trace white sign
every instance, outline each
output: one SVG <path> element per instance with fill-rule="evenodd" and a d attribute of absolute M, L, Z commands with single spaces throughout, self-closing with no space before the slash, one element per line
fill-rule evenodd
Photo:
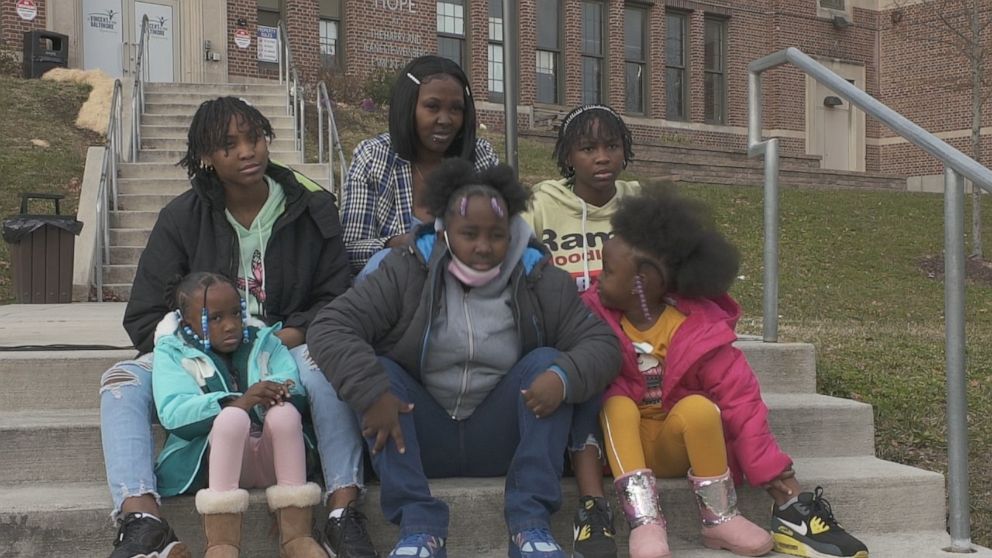
<path fill-rule="evenodd" d="M 24 20 L 31 21 L 35 19 L 37 15 L 37 8 L 35 0 L 17 0 L 16 5 L 16 10 L 19 17 Z"/>
<path fill-rule="evenodd" d="M 234 44 L 238 46 L 238 48 L 247 48 L 251 46 L 251 35 L 248 34 L 248 30 L 243 27 L 240 27 L 234 30 Z"/>
<path fill-rule="evenodd" d="M 279 51 L 278 28 L 258 25 L 257 30 L 257 61 L 278 63 L 279 59 Z"/>
<path fill-rule="evenodd" d="M 123 77 L 123 52 L 122 48 L 124 28 L 122 17 L 122 11 L 121 0 L 84 0 L 82 9 L 83 33 L 83 65 L 85 69 L 101 69 L 112 77 Z"/>

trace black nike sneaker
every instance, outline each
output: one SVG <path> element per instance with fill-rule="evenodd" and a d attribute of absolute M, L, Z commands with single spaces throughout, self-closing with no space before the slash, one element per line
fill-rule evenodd
<path fill-rule="evenodd" d="M 187 546 L 178 539 L 172 529 L 164 519 L 141 513 L 129 513 L 121 521 L 111 558 L 191 558 L 191 554 Z"/>
<path fill-rule="evenodd" d="M 804 492 L 799 495 L 797 501 L 781 511 L 778 506 L 774 506 L 771 522 L 771 529 L 774 541 L 774 550 L 781 553 L 808 558 L 869 558 L 869 553 L 866 545 L 845 531 L 833 516 L 829 502 L 822 497 L 823 489 L 818 486 L 813 493 Z"/>
<path fill-rule="evenodd" d="M 579 499 L 579 506 L 576 512 L 573 524 L 573 558 L 616 558 L 617 550 L 612 511 L 607 500 L 601 497 L 584 496 Z"/>

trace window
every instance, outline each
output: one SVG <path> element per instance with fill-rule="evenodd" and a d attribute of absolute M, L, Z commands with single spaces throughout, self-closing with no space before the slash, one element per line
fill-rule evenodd
<path fill-rule="evenodd" d="M 465 37 L 464 23 L 465 19 L 464 8 L 464 0 L 446 0 L 437 2 L 438 55 L 453 60 L 463 68 L 465 67 L 464 53 Z"/>
<path fill-rule="evenodd" d="M 688 17 L 685 13 L 668 11 L 666 15 L 666 35 L 665 48 L 666 70 L 665 80 L 666 94 L 666 117 L 671 120 L 685 120 L 688 115 L 688 89 L 686 48 L 688 36 Z"/>
<path fill-rule="evenodd" d="M 537 15 L 536 88 L 537 102 L 556 104 L 560 102 L 559 93 L 560 41 L 560 0 L 537 0 Z"/>
<path fill-rule="evenodd" d="M 488 0 L 489 14 L 488 19 L 488 80 L 489 100 L 496 102 L 503 102 L 504 88 L 504 74 L 503 23 L 502 0 Z"/>
<path fill-rule="evenodd" d="M 336 70 L 341 68 L 341 0 L 320 0 L 319 7 L 319 52 L 322 67 Z"/>
<path fill-rule="evenodd" d="M 281 17 L 281 9 L 279 0 L 258 0 L 258 25 L 263 26 L 276 27 Z"/>
<path fill-rule="evenodd" d="M 321 62 L 322 67 L 330 69 L 335 69 L 339 68 L 338 57 L 339 25 L 338 21 L 321 18 L 319 22 L 319 42 Z"/>
<path fill-rule="evenodd" d="M 625 7 L 624 26 L 626 107 L 626 111 L 632 113 L 645 113 L 645 92 L 647 60 L 645 33 L 646 10 L 641 8 Z"/>
<path fill-rule="evenodd" d="M 819 0 L 819 6 L 822 8 L 846 11 L 845 0 Z"/>
<path fill-rule="evenodd" d="M 726 119 L 726 65 L 727 19 L 706 17 L 704 24 L 704 35 L 705 39 L 703 68 L 704 72 L 704 120 L 708 122 L 723 124 Z"/>
<path fill-rule="evenodd" d="M 582 38 L 582 104 L 601 103 L 603 98 L 602 92 L 603 88 L 604 24 L 604 4 L 600 1 L 583 1 Z"/>

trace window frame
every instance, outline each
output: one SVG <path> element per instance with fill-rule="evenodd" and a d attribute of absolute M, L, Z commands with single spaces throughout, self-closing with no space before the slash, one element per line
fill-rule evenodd
<path fill-rule="evenodd" d="M 341 55 L 341 23 L 340 19 L 328 17 L 318 17 L 318 50 L 321 68 L 326 70 L 339 71 L 342 69 Z M 329 65 L 325 63 L 325 56 L 329 56 L 324 53 L 324 38 L 323 31 L 325 23 L 334 24 L 336 35 L 334 42 L 333 64 Z"/>
<path fill-rule="evenodd" d="M 582 28 L 581 32 L 582 46 L 580 50 L 580 56 L 582 63 L 581 88 L 582 104 L 604 103 L 606 87 L 606 72 L 604 72 L 607 49 L 607 8 L 605 0 L 582 0 Z M 590 52 L 586 50 L 586 22 L 585 11 L 587 6 L 597 6 L 599 10 L 599 27 L 598 52 Z M 598 70 L 598 78 L 595 83 L 596 87 L 595 98 L 588 98 L 586 86 L 586 60 L 595 62 Z"/>
<path fill-rule="evenodd" d="M 627 57 L 626 43 L 624 47 L 624 102 L 625 112 L 638 115 L 646 115 L 648 110 L 648 92 L 649 50 L 650 46 L 648 34 L 648 20 L 650 13 L 646 6 L 630 4 L 624 6 L 625 37 L 626 35 L 626 20 L 628 11 L 640 12 L 642 59 L 631 59 Z M 640 105 L 639 110 L 631 107 L 628 95 L 627 71 L 630 64 L 638 65 L 641 69 L 640 84 Z"/>
<path fill-rule="evenodd" d="M 463 70 L 468 75 L 468 71 L 466 65 L 468 53 L 467 52 L 467 32 L 468 26 L 466 22 L 468 11 L 467 0 L 436 0 L 435 4 L 436 14 L 436 32 L 438 48 L 437 56 L 445 57 L 440 50 L 441 39 L 446 39 L 457 42 L 459 46 L 459 60 L 455 61 Z M 462 29 L 462 35 L 451 32 L 442 32 L 439 28 L 438 30 L 441 16 L 440 9 L 440 4 L 448 4 L 462 7 L 461 21 Z"/>
<path fill-rule="evenodd" d="M 703 107 L 704 111 L 704 122 L 715 124 L 725 124 L 728 117 L 727 97 L 728 99 L 727 61 L 729 30 L 729 18 L 719 16 L 707 13 L 704 18 L 704 50 L 703 63 L 704 85 Z M 721 63 L 719 70 L 711 68 L 707 65 L 705 43 L 708 31 L 707 25 L 712 22 L 720 25 L 720 48 L 719 59 Z M 721 75 L 721 82 L 719 90 L 720 106 L 719 115 L 707 114 L 707 107 L 706 97 L 708 93 L 706 78 L 711 75 Z"/>
<path fill-rule="evenodd" d="M 536 4 L 535 23 L 538 29 L 541 29 L 540 14 L 540 3 L 548 1 L 556 3 L 556 24 L 555 32 L 556 46 L 554 50 L 542 47 L 538 34 L 535 51 L 535 102 L 539 104 L 558 105 L 563 104 L 562 65 L 563 15 L 563 0 L 537 0 Z M 554 87 L 554 100 L 541 100 L 538 75 L 542 72 L 537 71 L 542 54 L 549 54 L 552 61 L 552 71 Z"/>
<path fill-rule="evenodd" d="M 690 37 L 690 13 L 679 10 L 666 9 L 665 13 L 666 23 L 666 30 L 664 59 L 665 65 L 665 84 L 666 96 L 665 119 L 675 121 L 689 121 L 691 114 L 689 88 L 689 46 L 691 42 Z M 670 29 L 669 20 L 672 16 L 680 18 L 681 24 L 681 50 L 682 58 L 680 66 L 674 66 L 669 63 L 669 45 Z M 671 102 L 669 76 L 671 70 L 681 72 L 681 88 L 682 102 L 680 107 L 681 115 L 673 115 L 670 111 Z"/>
<path fill-rule="evenodd" d="M 503 102 L 505 98 L 505 80 L 504 76 L 506 59 L 505 54 L 505 15 L 502 10 L 502 0 L 488 0 L 487 23 L 487 79 L 488 99 L 492 102 Z M 494 61 L 493 52 L 497 47 L 502 57 L 498 63 L 500 68 L 498 73 L 494 72 L 494 65 L 498 64 Z M 494 36 L 494 25 L 499 25 L 500 34 L 498 38 Z M 494 16 L 494 6 L 498 7 L 498 18 Z M 497 92 L 493 89 L 497 82 L 501 90 Z M 493 23 L 497 18 L 500 23 Z"/>

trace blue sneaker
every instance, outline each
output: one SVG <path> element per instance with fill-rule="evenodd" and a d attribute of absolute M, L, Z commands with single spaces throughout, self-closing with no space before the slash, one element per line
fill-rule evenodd
<path fill-rule="evenodd" d="M 398 541 L 387 558 L 403 558 L 407 557 L 418 558 L 447 558 L 445 543 L 445 539 L 424 533 L 416 533 L 404 537 Z"/>
<path fill-rule="evenodd" d="M 509 558 L 566 558 L 566 555 L 547 528 L 536 528 L 534 529 L 526 529 L 512 536 L 509 545 Z"/>

